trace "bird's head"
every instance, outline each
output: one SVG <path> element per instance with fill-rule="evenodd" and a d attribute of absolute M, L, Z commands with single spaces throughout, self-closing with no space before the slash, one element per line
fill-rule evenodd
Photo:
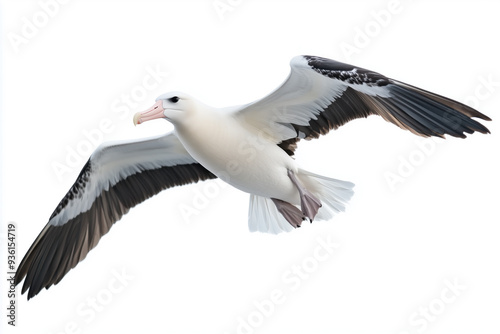
<path fill-rule="evenodd" d="M 144 111 L 136 113 L 133 118 L 134 125 L 140 124 L 153 119 L 166 119 L 175 125 L 179 123 L 188 116 L 189 112 L 193 110 L 194 104 L 193 106 L 194 100 L 186 94 L 179 92 L 171 92 L 159 96 L 156 100 L 156 103 L 150 108 Z"/>

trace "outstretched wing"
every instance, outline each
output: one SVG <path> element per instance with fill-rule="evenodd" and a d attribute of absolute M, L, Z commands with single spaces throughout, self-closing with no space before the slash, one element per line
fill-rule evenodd
<path fill-rule="evenodd" d="M 421 136 L 438 136 L 443 138 L 445 134 L 464 138 L 466 133 L 480 132 L 489 133 L 489 129 L 470 117 L 490 120 L 488 117 L 468 106 L 452 100 L 387 77 L 372 71 L 324 58 L 313 56 L 298 56 L 293 58 L 290 64 L 291 72 L 286 81 L 269 96 L 243 107 L 235 115 L 274 140 L 286 151 L 293 153 L 295 142 L 302 138 L 307 139 L 316 138 L 354 119 L 376 115 L 382 116 L 385 120 Z"/>
<path fill-rule="evenodd" d="M 134 206 L 165 189 L 216 177 L 191 157 L 173 132 L 163 136 L 146 140 L 110 143 L 100 146 L 92 155 L 80 173 L 74 184 L 56 208 L 46 225 L 25 255 L 17 271 L 15 278 L 16 285 L 26 277 L 21 293 L 29 289 L 28 299 L 39 293 L 42 288 L 48 288 L 53 284 L 57 284 L 65 275 L 71 269 L 84 259 L 89 251 L 96 246 L 101 237 L 108 232 L 112 225 Z"/>

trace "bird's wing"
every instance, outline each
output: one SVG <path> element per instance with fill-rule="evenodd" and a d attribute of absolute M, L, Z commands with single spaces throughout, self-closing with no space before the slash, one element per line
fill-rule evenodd
<path fill-rule="evenodd" d="M 20 264 L 15 277 L 16 286 L 26 277 L 21 293 L 29 289 L 28 299 L 39 293 L 42 288 L 48 288 L 62 279 L 68 271 L 76 266 L 120 218 L 136 205 L 165 189 L 216 177 L 192 158 L 184 148 L 174 133 L 146 140 L 108 143 L 101 146 L 92 154 L 73 185 L 61 201 L 51 216 L 48 223 L 33 243 Z"/>
<path fill-rule="evenodd" d="M 437 136 L 442 137 L 446 134 L 457 137 L 465 137 L 464 133 L 472 133 L 476 131 L 483 133 L 490 133 L 487 128 L 470 117 L 475 117 L 487 120 L 491 119 L 470 107 L 455 101 L 387 77 L 372 71 L 324 58 L 313 56 L 298 56 L 293 58 L 290 64 L 291 72 L 286 81 L 271 94 L 238 110 L 235 115 L 262 135 L 272 139 L 289 153 L 293 153 L 295 143 L 301 138 L 308 139 L 316 138 L 354 119 L 374 115 L 380 115 L 387 121 L 421 136 Z"/>

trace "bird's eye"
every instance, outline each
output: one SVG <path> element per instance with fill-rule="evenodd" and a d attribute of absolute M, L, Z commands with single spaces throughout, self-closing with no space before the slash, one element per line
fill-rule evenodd
<path fill-rule="evenodd" d="M 179 101 L 179 97 L 178 96 L 174 96 L 170 98 L 169 97 L 169 101 L 173 103 L 177 103 Z"/>

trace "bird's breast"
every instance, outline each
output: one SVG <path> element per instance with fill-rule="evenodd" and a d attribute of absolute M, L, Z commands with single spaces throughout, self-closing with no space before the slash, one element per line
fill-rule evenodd
<path fill-rule="evenodd" d="M 295 161 L 273 142 L 257 132 L 246 127 L 233 118 L 221 117 L 212 117 L 197 125 L 176 128 L 177 135 L 189 153 L 201 164 L 224 181 L 241 190 L 263 196 L 281 198 L 283 192 L 294 191 L 290 181 L 287 176 L 287 169 L 296 170 Z"/>

